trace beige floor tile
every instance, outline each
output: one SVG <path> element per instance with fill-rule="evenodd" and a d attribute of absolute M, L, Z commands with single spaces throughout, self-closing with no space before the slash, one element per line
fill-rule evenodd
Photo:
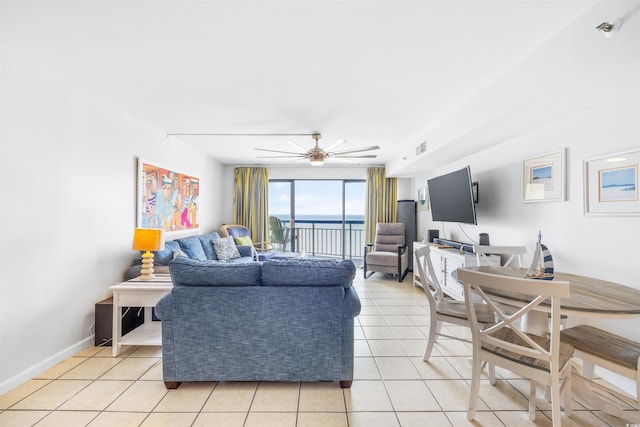
<path fill-rule="evenodd" d="M 256 390 L 258 383 L 252 382 L 230 382 L 226 383 L 218 383 L 213 390 L 209 398 L 202 409 L 203 412 L 248 412 Z"/>
<path fill-rule="evenodd" d="M 90 424 L 89 422 L 88 427 L 128 427 L 139 426 L 147 416 L 147 414 L 139 412 L 138 413 L 118 412 L 101 412 Z"/>
<path fill-rule="evenodd" d="M 388 326 L 384 316 L 379 316 L 373 315 L 369 316 L 363 315 L 359 315 L 358 318 L 362 326 Z"/>
<path fill-rule="evenodd" d="M 445 356 L 464 356 L 471 357 L 472 352 L 471 345 L 455 339 L 440 339 L 435 343 L 434 347 L 437 348 L 440 353 Z"/>
<path fill-rule="evenodd" d="M 494 413 L 487 411 L 477 411 L 473 422 L 467 419 L 467 414 L 466 410 L 463 412 L 446 412 L 446 415 L 453 427 L 470 427 L 474 426 L 491 427 L 506 427 Z M 514 427 L 518 426 L 517 424 L 512 426 Z M 511 427 L 508 423 L 506 426 Z"/>
<path fill-rule="evenodd" d="M 407 356 L 406 352 L 402 346 L 399 341 L 394 339 L 395 340 L 369 340 L 369 345 L 371 349 L 372 353 L 375 357 L 384 357 L 403 356 Z"/>
<path fill-rule="evenodd" d="M 364 306 L 361 308 L 360 315 L 366 316 L 367 315 L 382 315 L 382 313 L 379 308 L 373 305 L 369 306 Z"/>
<path fill-rule="evenodd" d="M 601 426 L 605 424 L 602 419 L 593 413 L 588 411 L 576 411 L 574 410 L 571 418 L 567 417 L 562 410 L 561 413 L 561 422 L 563 427 Z M 621 418 L 613 417 L 609 420 L 607 420 L 607 423 L 615 427 L 629 427 L 635 424 L 638 425 L 638 417 L 635 417 L 635 421 L 626 416 Z M 548 411 L 542 411 L 550 420 L 553 415 L 550 410 Z"/>
<path fill-rule="evenodd" d="M 355 340 L 354 343 L 354 357 L 370 357 L 373 355 L 372 354 L 367 341 L 365 340 Z"/>
<path fill-rule="evenodd" d="M 460 375 L 448 361 L 448 359 L 444 357 L 438 357 L 433 355 L 430 357 L 428 362 L 423 361 L 422 355 L 419 357 L 414 357 L 410 359 L 423 379 L 461 379 Z"/>
<path fill-rule="evenodd" d="M 112 404 L 108 406 L 107 411 L 128 412 L 151 412 L 167 393 L 164 383 L 159 381 L 139 381 L 134 383 L 119 396 Z"/>
<path fill-rule="evenodd" d="M 526 410 L 528 407 L 528 398 L 525 397 L 505 380 L 498 380 L 493 387 L 488 380 L 481 380 L 480 384 L 479 397 L 493 410 Z M 544 395 L 539 395 L 540 404 L 544 404 Z"/>
<path fill-rule="evenodd" d="M 304 412 L 345 412 L 346 408 L 343 390 L 338 383 L 324 382 L 316 383 L 301 383 L 299 403 L 298 410 Z"/>
<path fill-rule="evenodd" d="M 50 412 L 46 411 L 18 411 L 8 410 L 0 413 L 0 426 L 5 427 L 19 427 L 32 426 L 41 419 L 45 417 Z"/>
<path fill-rule="evenodd" d="M 297 416 L 296 412 L 249 412 L 244 427 L 295 427 L 296 425 Z"/>
<path fill-rule="evenodd" d="M 426 336 L 422 332 L 419 327 L 415 326 L 392 326 L 391 328 L 396 338 L 400 340 L 405 340 L 403 339 L 412 340 L 422 340 L 426 347 Z"/>
<path fill-rule="evenodd" d="M 394 412 L 356 412 L 348 414 L 349 427 L 399 427 L 400 425 Z"/>
<path fill-rule="evenodd" d="M 415 326 L 426 327 L 430 324 L 430 317 L 427 315 L 409 315 L 409 317 Z"/>
<path fill-rule="evenodd" d="M 44 372 L 36 376 L 35 379 L 56 379 L 86 361 L 88 359 L 85 357 L 71 357 L 61 362 Z"/>
<path fill-rule="evenodd" d="M 535 421 L 530 421 L 528 410 L 522 411 L 497 411 L 493 413 L 507 426 L 529 427 L 530 426 L 547 427 L 552 425 L 551 421 L 543 412 L 537 411 Z M 565 426 L 564 422 L 562 425 Z"/>
<path fill-rule="evenodd" d="M 300 383 L 278 382 L 261 382 L 258 386 L 249 411 L 256 412 L 296 412 L 297 410 L 300 392 Z"/>
<path fill-rule="evenodd" d="M 466 381 L 460 380 L 425 380 L 427 385 L 437 400 L 443 410 L 448 411 L 467 411 L 470 392 L 470 388 Z M 481 399 L 478 403 L 477 409 L 482 411 L 488 409 Z"/>
<path fill-rule="evenodd" d="M 241 412 L 233 413 L 216 412 L 212 413 L 199 413 L 192 427 L 209 427 L 213 426 L 220 427 L 243 427 L 248 413 Z"/>
<path fill-rule="evenodd" d="M 393 409 L 391 402 L 382 381 L 362 381 L 358 380 L 353 382 L 352 388 L 344 390 L 345 400 L 348 413 L 349 412 L 384 411 L 392 411 Z"/>
<path fill-rule="evenodd" d="M 155 407 L 154 412 L 199 412 L 203 407 L 205 403 L 210 396 L 216 384 L 215 382 L 189 382 L 184 383 L 174 390 L 166 390 L 163 383 L 161 383 L 166 392 L 159 404 Z"/>
<path fill-rule="evenodd" d="M 125 360 L 125 359 L 119 357 L 117 358 L 93 358 L 87 359 L 82 363 L 59 377 L 62 379 L 83 379 L 94 380 L 99 378 L 112 368 Z"/>
<path fill-rule="evenodd" d="M 119 397 L 126 389 L 132 385 L 132 381 L 95 381 L 75 395 L 59 408 L 63 410 L 103 410 Z"/>
<path fill-rule="evenodd" d="M 360 326 L 356 324 L 354 327 L 354 339 L 357 340 L 365 340 L 366 337 L 365 336 L 361 326 Z"/>
<path fill-rule="evenodd" d="M 347 413 L 309 412 L 300 412 L 298 414 L 297 427 L 348 427 L 347 417 Z"/>
<path fill-rule="evenodd" d="M 422 377 L 408 357 L 378 357 L 376 360 L 382 379 L 393 379 L 397 380 L 408 379 L 421 379 Z"/>
<path fill-rule="evenodd" d="M 141 427 L 191 427 L 198 413 L 189 413 L 185 412 L 177 413 L 150 413 L 141 425 Z"/>
<path fill-rule="evenodd" d="M 154 365 L 160 360 L 158 358 L 146 357 L 142 358 L 128 357 L 104 374 L 100 379 L 105 380 L 137 380 L 143 375 Z"/>
<path fill-rule="evenodd" d="M 424 412 L 398 412 L 397 416 L 402 427 L 451 427 L 451 423 L 443 412 Z"/>
<path fill-rule="evenodd" d="M 431 392 L 422 380 L 417 380 L 413 381 L 385 381 L 385 385 L 395 411 L 439 411 L 440 407 Z"/>
<path fill-rule="evenodd" d="M 76 357 L 91 357 L 97 354 L 107 348 L 111 349 L 110 347 L 92 346 L 85 348 L 74 355 Z"/>
<path fill-rule="evenodd" d="M 0 396 L 0 410 L 9 408 L 10 407 L 26 397 L 50 383 L 50 380 L 40 380 L 34 379 L 23 384 L 4 394 Z"/>
<path fill-rule="evenodd" d="M 414 339 L 399 339 L 400 343 L 409 357 L 423 356 L 426 348 L 426 339 L 422 339 L 418 340 Z"/>
<path fill-rule="evenodd" d="M 366 338 L 369 340 L 377 340 L 394 339 L 396 338 L 391 327 L 387 326 L 363 326 L 362 328 Z"/>
<path fill-rule="evenodd" d="M 130 357 L 151 357 L 158 358 L 162 357 L 162 346 L 142 346 L 132 352 Z"/>
<path fill-rule="evenodd" d="M 402 307 L 395 305 L 391 306 L 383 306 L 379 307 L 379 312 L 386 317 L 397 315 L 403 315 L 405 314 L 402 308 Z"/>
<path fill-rule="evenodd" d="M 381 379 L 381 376 L 374 358 L 370 357 L 359 357 L 354 359 L 354 379 L 361 380 L 370 380 Z"/>
<path fill-rule="evenodd" d="M 425 297 L 425 305 L 407 306 L 402 307 L 402 310 L 403 314 L 410 315 L 425 315 L 429 313 L 429 311 L 426 305 L 427 303 Z"/>
<path fill-rule="evenodd" d="M 11 409 L 52 410 L 57 408 L 89 385 L 92 381 L 84 380 L 57 380 L 49 383 L 14 405 Z"/>
<path fill-rule="evenodd" d="M 390 326 L 414 326 L 413 323 L 410 318 L 406 315 L 402 314 L 397 314 L 399 315 L 385 315 L 385 318 L 387 322 Z"/>
<path fill-rule="evenodd" d="M 163 372 L 162 361 L 160 360 L 149 369 L 145 374 L 140 377 L 140 379 L 145 381 L 149 380 L 154 381 L 163 381 Z"/>
<path fill-rule="evenodd" d="M 623 417 L 619 418 L 605 413 L 601 411 L 596 411 L 592 413 L 599 419 L 611 426 L 616 427 L 635 427 L 640 425 L 640 413 L 636 410 L 631 411 L 623 411 Z"/>
<path fill-rule="evenodd" d="M 36 427 L 84 427 L 100 414 L 98 411 L 56 411 L 52 412 L 38 423 Z"/>
<path fill-rule="evenodd" d="M 124 345 L 126 346 L 121 346 L 121 349 L 119 353 L 118 357 L 127 357 L 141 347 L 139 346 L 130 346 Z M 96 357 L 102 357 L 109 358 L 113 357 L 112 352 L 112 347 L 99 347 L 102 349 L 93 356 Z"/>

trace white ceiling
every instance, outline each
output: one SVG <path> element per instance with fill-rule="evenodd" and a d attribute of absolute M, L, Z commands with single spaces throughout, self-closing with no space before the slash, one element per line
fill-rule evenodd
<path fill-rule="evenodd" d="M 400 157 L 425 140 L 429 130 L 446 119 L 474 96 L 597 3 L 583 0 L 549 1 L 530 0 L 408 1 L 399 0 L 381 1 L 115 1 L 84 0 L 80 1 L 2 1 L 2 48 L 27 58 L 167 133 L 307 134 L 316 131 L 322 132 L 321 147 L 341 138 L 349 140 L 341 149 L 380 145 L 378 158 L 353 164 L 384 164 Z M 258 159 L 257 147 L 291 151 L 286 139 L 311 148 L 313 142 L 310 136 L 177 136 L 226 164 L 279 164 L 283 161 Z"/>

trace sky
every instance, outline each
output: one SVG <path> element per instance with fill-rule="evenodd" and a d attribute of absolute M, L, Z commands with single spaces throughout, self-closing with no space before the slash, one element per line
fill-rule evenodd
<path fill-rule="evenodd" d="M 342 180 L 295 180 L 295 215 L 342 215 Z M 290 211 L 291 199 L 289 182 L 276 182 L 272 181 L 269 185 L 269 215 L 288 215 Z M 365 181 L 359 182 L 347 182 L 346 187 L 346 215 L 364 215 L 365 207 Z"/>

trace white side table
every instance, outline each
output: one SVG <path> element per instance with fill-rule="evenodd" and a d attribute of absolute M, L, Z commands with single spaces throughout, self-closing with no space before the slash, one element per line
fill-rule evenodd
<path fill-rule="evenodd" d="M 134 279 L 114 285 L 109 288 L 113 293 L 113 316 L 112 339 L 112 354 L 115 358 L 119 353 L 122 345 L 161 345 L 161 322 L 152 320 L 152 309 L 160 299 L 171 291 L 173 285 L 169 274 L 156 274 L 153 280 L 144 280 Z M 144 323 L 124 336 L 122 336 L 122 322 L 121 307 L 144 307 L 145 311 L 144 318 Z"/>

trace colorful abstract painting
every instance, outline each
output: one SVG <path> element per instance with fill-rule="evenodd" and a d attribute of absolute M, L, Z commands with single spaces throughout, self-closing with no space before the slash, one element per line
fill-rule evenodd
<path fill-rule="evenodd" d="M 188 230 L 199 229 L 199 198 L 200 182 L 199 178 L 176 171 L 172 169 L 139 158 L 138 163 L 138 204 L 137 208 L 138 216 L 137 226 L 144 228 L 162 228 L 167 233 Z"/>

